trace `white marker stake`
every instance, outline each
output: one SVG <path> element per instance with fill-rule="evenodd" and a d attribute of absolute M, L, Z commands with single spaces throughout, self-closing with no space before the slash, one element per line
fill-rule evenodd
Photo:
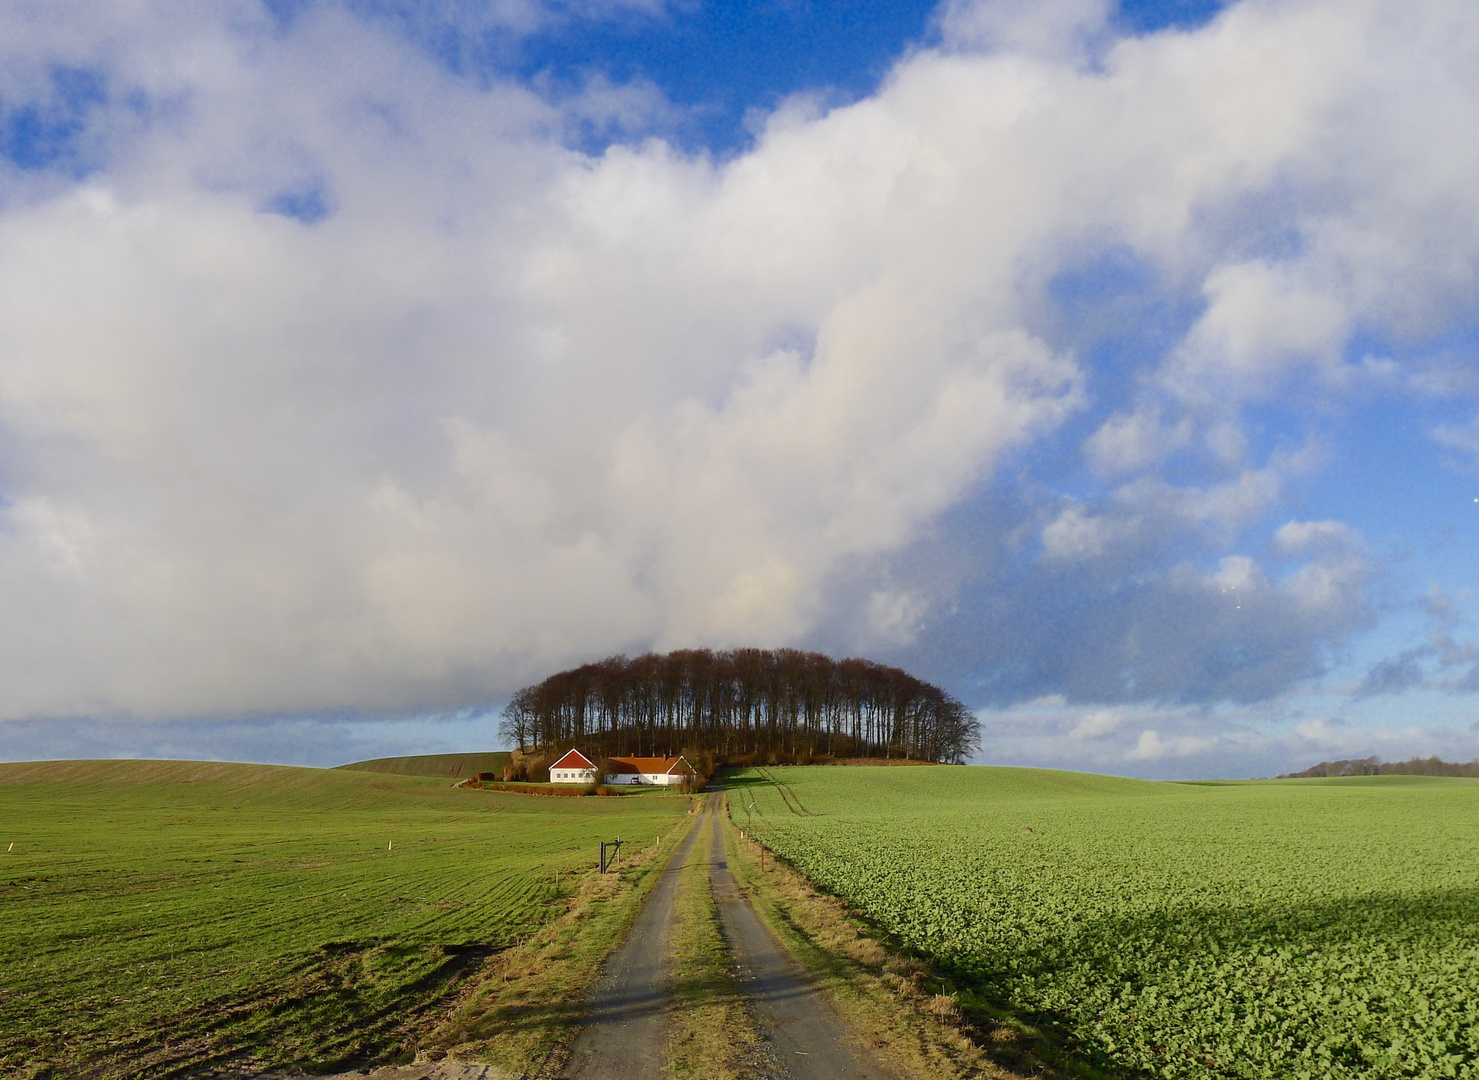
<path fill-rule="evenodd" d="M 7 850 L 8 852 L 13 851 L 14 846 L 14 842 L 11 842 Z"/>
<path fill-rule="evenodd" d="M 387 849 L 388 851 L 393 849 L 393 841 L 389 841 L 388 844 Z"/>

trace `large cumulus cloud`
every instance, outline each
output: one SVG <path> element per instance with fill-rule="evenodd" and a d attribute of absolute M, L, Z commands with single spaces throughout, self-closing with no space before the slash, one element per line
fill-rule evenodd
<path fill-rule="evenodd" d="M 459 76 L 378 10 L 309 4 L 287 22 L 244 0 L 235 4 L 12 5 L 3 17 L 5 107 L 50 109 L 63 153 L 5 167 L 0 204 L 0 716 L 179 716 L 458 708 L 488 702 L 549 667 L 625 647 L 844 640 L 902 649 L 933 634 L 995 701 L 1062 692 L 1080 700 L 1257 701 L 1320 671 L 1330 647 L 1370 620 L 1371 556 L 1340 523 L 1305 523 L 1283 504 L 1318 454 L 1308 446 L 1264 447 L 1246 431 L 1249 412 L 1276 395 L 1318 405 L 1374 385 L 1432 394 L 1432 368 L 1410 363 L 1468 327 L 1479 232 L 1476 145 L 1461 135 L 1479 105 L 1479 19 L 1466 5 L 1244 1 L 1201 30 L 1115 39 L 1101 5 L 954 5 L 942 14 L 940 44 L 905 57 L 875 96 L 830 110 L 788 101 L 732 159 L 681 153 L 661 138 L 668 109 L 648 87 L 591 86 L 555 105 L 515 82 Z M 1135 267 L 1136 309 L 1063 283 L 1109 259 Z M 1103 343 L 1145 324 L 1146 304 L 1168 312 L 1159 337 L 1111 357 Z M 570 148 L 594 124 L 617 139 L 599 155 Z M 1008 514 L 989 511 L 1006 488 L 1034 493 Z"/>

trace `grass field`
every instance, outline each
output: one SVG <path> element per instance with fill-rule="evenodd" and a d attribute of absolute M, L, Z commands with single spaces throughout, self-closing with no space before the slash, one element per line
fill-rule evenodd
<path fill-rule="evenodd" d="M 446 780 L 348 771 L 180 762 L 65 762 L 0 766 L 0 1076 L 165 1076 L 235 1060 L 319 1069 L 391 1056 L 483 958 L 517 941 L 562 908 L 573 874 L 594 864 L 597 841 L 617 835 L 648 842 L 687 814 L 688 799 L 546 799 L 453 789 Z"/>
<path fill-rule="evenodd" d="M 464 779 L 477 776 L 480 772 L 491 772 L 501 776 L 501 772 L 509 763 L 511 755 L 508 751 L 422 755 L 371 759 L 337 766 L 339 770 L 380 773 L 394 775 L 445 777 L 451 779 Z"/>
<path fill-rule="evenodd" d="M 1474 1077 L 1479 1068 L 1479 780 L 1404 777 L 1182 785 L 1041 771 L 943 766 L 905 770 L 775 769 L 731 779 L 731 812 L 736 822 L 863 913 L 891 940 L 949 973 L 965 1011 L 1046 1032 L 1067 1067 L 1131 1077 Z"/>

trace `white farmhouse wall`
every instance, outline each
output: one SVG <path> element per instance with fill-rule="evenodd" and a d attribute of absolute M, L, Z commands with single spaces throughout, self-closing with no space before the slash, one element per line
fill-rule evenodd
<path fill-rule="evenodd" d="M 677 774 L 655 773 L 632 774 L 628 773 L 608 774 L 605 778 L 606 785 L 641 785 L 676 786 L 682 783 L 684 776 Z"/>

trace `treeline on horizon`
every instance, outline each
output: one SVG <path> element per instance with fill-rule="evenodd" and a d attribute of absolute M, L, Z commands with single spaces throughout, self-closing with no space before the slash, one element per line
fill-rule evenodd
<path fill-rule="evenodd" d="M 1463 763 L 1446 762 L 1436 755 L 1425 759 L 1415 757 L 1404 762 L 1390 763 L 1381 761 L 1379 757 L 1322 762 L 1303 771 L 1281 774 L 1278 778 L 1304 778 L 1381 775 L 1412 775 L 1466 777 L 1479 777 L 1479 760 Z"/>
<path fill-rule="evenodd" d="M 504 711 L 499 733 L 522 751 L 549 752 L 577 747 L 590 756 L 653 756 L 699 751 L 721 760 L 803 761 L 820 757 L 899 758 L 951 763 L 962 762 L 979 747 L 979 723 L 965 705 L 944 691 L 897 668 L 858 658 L 837 660 L 814 651 L 747 649 L 717 651 L 702 649 L 628 657 L 620 655 L 561 672 L 515 693 Z"/>

